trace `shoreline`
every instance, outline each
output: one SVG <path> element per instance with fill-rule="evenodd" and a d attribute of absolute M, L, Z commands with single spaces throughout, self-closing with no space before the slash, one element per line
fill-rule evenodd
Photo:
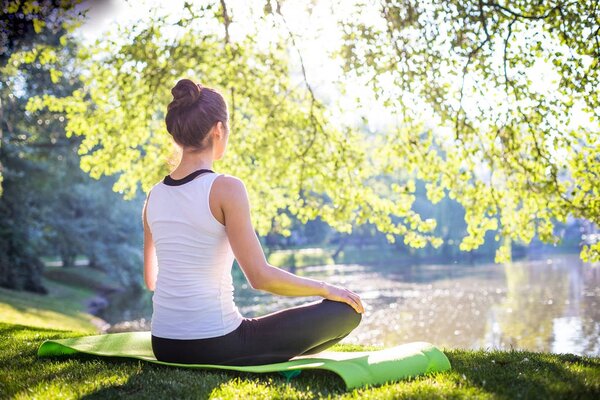
<path fill-rule="evenodd" d="M 104 319 L 100 317 L 102 311 L 109 306 L 109 302 L 108 297 L 114 293 L 124 291 L 124 288 L 107 286 L 101 286 L 94 289 L 94 295 L 86 300 L 85 304 L 86 310 L 84 311 L 92 316 L 90 322 L 95 325 L 98 331 L 98 334 L 102 334 L 109 333 L 111 328 L 113 325 Z"/>
<path fill-rule="evenodd" d="M 137 331 L 145 331 L 150 330 L 149 322 L 145 318 L 123 321 L 111 324 L 111 323 L 101 317 L 102 312 L 110 305 L 109 299 L 111 295 L 124 292 L 127 289 L 120 287 L 115 287 L 106 286 L 95 289 L 95 295 L 86 301 L 86 312 L 92 316 L 92 322 L 97 328 L 99 334 L 114 333 Z"/>

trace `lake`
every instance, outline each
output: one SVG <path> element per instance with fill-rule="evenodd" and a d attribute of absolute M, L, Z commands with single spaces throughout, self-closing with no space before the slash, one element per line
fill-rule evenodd
<path fill-rule="evenodd" d="M 523 349 L 559 353 L 600 356 L 600 266 L 583 263 L 576 254 L 546 256 L 536 260 L 521 260 L 505 265 L 491 263 L 470 265 L 450 264 L 371 266 L 367 265 L 331 265 L 299 268 L 297 274 L 345 286 L 359 294 L 366 309 L 360 326 L 341 342 L 350 343 L 389 346 L 415 341 L 426 341 L 445 348 Z M 116 293 L 109 297 L 109 305 L 99 316 L 112 325 L 108 332 L 150 329 L 151 305 L 151 291 L 138 294 Z M 233 271 L 235 286 L 235 300 L 242 314 L 247 317 L 260 316 L 283 308 L 318 300 L 318 297 L 284 297 L 256 291 L 250 288 L 237 265 Z"/>

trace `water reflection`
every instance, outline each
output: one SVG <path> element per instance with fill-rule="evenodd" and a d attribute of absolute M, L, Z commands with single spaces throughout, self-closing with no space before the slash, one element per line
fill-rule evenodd
<path fill-rule="evenodd" d="M 541 260 L 518 261 L 508 265 L 489 264 L 473 265 L 365 266 L 357 265 L 318 266 L 299 269 L 298 274 L 346 286 L 360 294 L 366 309 L 361 325 L 342 342 L 390 346 L 411 341 L 428 341 L 442 347 L 523 349 L 592 355 L 600 356 L 600 267 L 582 263 L 576 254 L 557 256 Z M 114 325 L 111 331 L 134 330 L 148 330 L 151 313 L 151 294 L 146 292 L 138 295 L 118 294 L 111 296 L 111 304 L 102 317 Z M 310 298 L 276 296 L 252 290 L 246 282 L 240 270 L 235 268 L 235 300 L 244 316 L 253 317 L 318 299 Z"/>
<path fill-rule="evenodd" d="M 599 295 L 600 269 L 587 267 L 572 259 L 559 258 L 546 261 L 529 262 L 527 266 L 520 263 L 505 267 L 508 295 L 490 314 L 490 322 L 495 329 L 490 330 L 488 341 L 491 345 L 504 348 L 510 346 L 542 351 L 567 352 L 582 354 L 600 354 L 600 330 Z"/>

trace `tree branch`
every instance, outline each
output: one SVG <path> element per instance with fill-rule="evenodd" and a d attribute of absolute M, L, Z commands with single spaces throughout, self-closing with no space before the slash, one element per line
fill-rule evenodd
<path fill-rule="evenodd" d="M 486 2 L 485 5 L 499 9 L 507 14 L 516 18 L 520 18 L 534 20 L 540 20 L 548 18 L 554 11 L 561 8 L 560 5 L 558 5 L 550 9 L 546 14 L 542 15 L 528 15 L 517 12 L 510 9 L 500 4 L 493 2 Z"/>
<path fill-rule="evenodd" d="M 220 1 L 222 8 L 224 22 L 225 28 L 225 41 L 226 43 L 230 43 L 229 30 L 229 26 L 231 22 L 227 12 L 227 7 L 225 1 L 226 0 L 220 0 Z"/>
<path fill-rule="evenodd" d="M 459 136 L 459 119 L 460 113 L 464 111 L 462 101 L 463 103 L 464 91 L 465 79 L 468 72 L 468 68 L 472 62 L 474 57 L 486 44 L 490 42 L 491 37 L 488 31 L 483 8 L 483 4 L 482 0 L 479 0 L 479 4 L 478 7 L 480 12 L 479 17 L 482 27 L 486 37 L 478 46 L 469 53 L 467 62 L 463 68 L 462 73 L 461 85 L 459 97 L 459 109 L 457 113 L 455 125 L 456 136 L 457 140 Z"/>
<path fill-rule="evenodd" d="M 319 129 L 325 136 L 326 133 L 316 116 L 314 110 L 317 101 L 312 88 L 308 81 L 304 61 L 301 53 L 297 45 L 293 34 L 289 27 L 285 18 L 281 11 L 281 4 L 279 0 L 277 2 L 276 13 L 280 16 L 287 31 L 293 46 L 296 50 L 299 56 L 303 79 L 311 98 L 310 111 L 310 121 L 313 122 L 312 137 L 307 146 L 298 156 L 302 158 L 306 155 L 313 145 L 316 139 Z M 301 192 L 303 184 L 302 182 L 303 176 L 303 162 L 302 165 L 300 174 L 301 178 L 299 189 Z"/>

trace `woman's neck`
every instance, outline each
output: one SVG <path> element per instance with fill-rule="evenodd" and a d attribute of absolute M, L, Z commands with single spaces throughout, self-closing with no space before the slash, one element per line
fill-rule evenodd
<path fill-rule="evenodd" d="M 170 174 L 172 178 L 177 179 L 185 176 L 197 170 L 202 169 L 212 169 L 213 159 L 211 152 L 206 151 L 199 153 L 188 152 L 184 151 L 182 154 L 182 158 L 176 168 Z"/>

